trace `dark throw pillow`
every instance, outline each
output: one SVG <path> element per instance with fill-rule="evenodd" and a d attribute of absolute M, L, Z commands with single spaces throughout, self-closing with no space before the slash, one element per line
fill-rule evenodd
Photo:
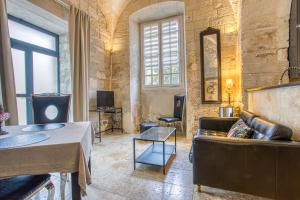
<path fill-rule="evenodd" d="M 244 138 L 251 138 L 254 132 L 242 119 L 239 119 L 231 128 L 228 133 L 227 137 L 231 137 Z"/>

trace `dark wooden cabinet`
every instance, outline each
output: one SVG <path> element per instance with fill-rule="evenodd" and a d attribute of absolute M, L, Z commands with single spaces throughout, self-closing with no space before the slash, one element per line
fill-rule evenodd
<path fill-rule="evenodd" d="M 300 81 L 300 0 L 293 0 L 292 3 L 291 7 L 290 24 L 290 30 L 289 51 L 289 56 L 288 58 L 290 63 L 289 68 L 290 66 L 289 74 L 289 78 L 291 82 L 298 81 Z"/>

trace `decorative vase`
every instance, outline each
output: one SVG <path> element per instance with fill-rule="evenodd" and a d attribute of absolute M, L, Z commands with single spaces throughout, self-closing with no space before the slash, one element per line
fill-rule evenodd
<path fill-rule="evenodd" d="M 229 105 L 225 107 L 220 106 L 222 107 L 219 107 L 219 117 L 233 117 L 233 107 L 230 105 Z"/>
<path fill-rule="evenodd" d="M 0 105 L 0 135 L 4 135 L 9 133 L 7 132 L 3 130 L 2 131 L 3 122 L 4 122 L 10 118 L 10 113 L 8 113 L 4 112 L 4 109 L 2 105 Z"/>

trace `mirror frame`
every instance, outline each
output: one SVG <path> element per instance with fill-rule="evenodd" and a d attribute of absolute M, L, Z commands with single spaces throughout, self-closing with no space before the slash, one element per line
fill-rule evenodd
<path fill-rule="evenodd" d="M 220 34 L 220 30 L 209 27 L 208 28 L 200 33 L 200 48 L 201 72 L 201 84 L 202 104 L 220 104 L 222 101 L 222 91 L 221 74 L 221 47 Z M 218 99 L 216 100 L 206 100 L 205 95 L 205 84 L 204 73 L 205 69 L 204 62 L 204 37 L 210 35 L 212 35 L 215 34 L 217 35 L 217 49 L 218 69 Z"/>

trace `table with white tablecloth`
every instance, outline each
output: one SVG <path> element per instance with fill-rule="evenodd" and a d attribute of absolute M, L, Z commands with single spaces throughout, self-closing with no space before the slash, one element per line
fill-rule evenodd
<path fill-rule="evenodd" d="M 48 139 L 38 143 L 9 149 L 0 149 L 0 178 L 23 175 L 33 175 L 51 173 L 55 172 L 72 173 L 72 191 L 73 199 L 80 199 L 80 190 L 83 195 L 86 193 L 86 186 L 91 183 L 91 176 L 89 168 L 90 157 L 92 149 L 94 135 L 92 127 L 90 122 L 78 122 L 74 123 L 66 123 L 63 128 L 53 130 L 37 132 L 25 132 L 21 130 L 27 126 L 7 126 L 3 128 L 10 133 L 6 135 L 0 136 L 0 138 L 10 137 L 15 135 L 26 134 L 44 133 L 50 136 Z"/>

